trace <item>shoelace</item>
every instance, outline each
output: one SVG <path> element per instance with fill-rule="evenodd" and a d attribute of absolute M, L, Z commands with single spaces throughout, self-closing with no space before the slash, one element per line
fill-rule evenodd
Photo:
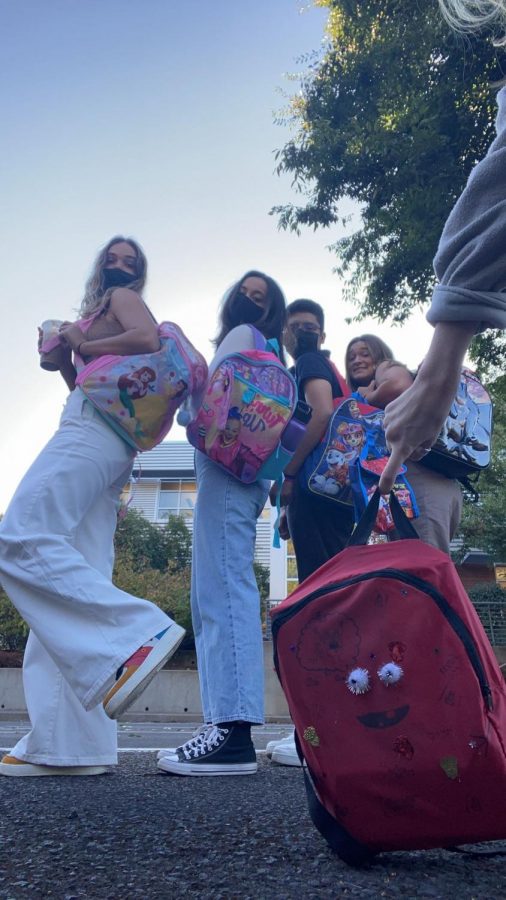
<path fill-rule="evenodd" d="M 228 733 L 228 729 L 221 729 L 216 726 L 209 726 L 209 729 L 203 739 L 194 746 L 189 748 L 183 747 L 181 749 L 186 759 L 196 758 L 202 756 L 218 747 L 224 740 Z"/>
<path fill-rule="evenodd" d="M 215 726 L 211 725 L 202 725 L 194 731 L 192 737 L 178 748 L 180 750 L 193 749 L 201 744 L 205 739 L 207 735 L 212 729 Z"/>

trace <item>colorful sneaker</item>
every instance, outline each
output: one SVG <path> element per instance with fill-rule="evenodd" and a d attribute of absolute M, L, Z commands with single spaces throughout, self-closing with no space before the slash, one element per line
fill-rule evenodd
<path fill-rule="evenodd" d="M 192 738 L 177 747 L 163 748 L 158 751 L 157 756 L 157 761 L 165 756 L 170 756 L 176 754 L 184 748 L 188 748 L 196 746 L 202 742 L 209 730 L 213 728 L 212 724 L 201 724 L 193 733 Z"/>
<path fill-rule="evenodd" d="M 272 753 L 272 762 L 282 765 L 301 767 L 301 763 L 297 752 L 293 734 L 289 740 L 277 744 Z"/>
<path fill-rule="evenodd" d="M 257 770 L 256 755 L 249 729 L 231 726 L 230 728 L 212 726 L 203 740 L 195 746 L 187 748 L 183 746 L 175 755 L 162 757 L 157 764 L 162 771 L 174 774 L 195 776 L 246 775 L 254 774 Z"/>
<path fill-rule="evenodd" d="M 107 766 L 58 766 L 34 764 L 24 761 L 10 755 L 5 755 L 0 762 L 0 774 L 8 776 L 17 777 L 54 776 L 84 776 L 101 775 L 108 771 Z"/>
<path fill-rule="evenodd" d="M 103 701 L 103 706 L 106 713 L 111 719 L 116 719 L 123 713 L 146 688 L 154 676 L 174 653 L 185 635 L 185 629 L 173 622 L 172 624 L 143 645 L 118 669 L 114 686 L 110 689 Z"/>
<path fill-rule="evenodd" d="M 292 743 L 294 742 L 293 730 L 291 734 L 283 738 L 274 740 L 267 743 L 266 748 L 266 754 L 270 759 L 272 756 L 272 754 L 275 748 L 281 745 Z"/>

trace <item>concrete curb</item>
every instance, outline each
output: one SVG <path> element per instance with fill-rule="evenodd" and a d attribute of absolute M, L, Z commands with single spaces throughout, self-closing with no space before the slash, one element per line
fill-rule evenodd
<path fill-rule="evenodd" d="M 158 673 L 139 699 L 132 705 L 123 719 L 130 721 L 172 722 L 201 721 L 202 713 L 197 671 L 186 669 L 165 669 Z M 0 719 L 12 721 L 27 718 L 27 712 L 22 681 L 22 670 L 18 668 L 0 668 Z M 265 641 L 264 646 L 265 714 L 265 722 L 291 722 L 285 698 L 273 667 L 272 656 L 272 643 Z"/>

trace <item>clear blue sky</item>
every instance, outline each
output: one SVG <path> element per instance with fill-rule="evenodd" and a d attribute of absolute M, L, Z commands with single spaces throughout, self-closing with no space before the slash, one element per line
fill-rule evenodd
<path fill-rule="evenodd" d="M 341 285 L 332 271 L 334 260 L 326 248 L 337 236 L 337 231 L 308 232 L 299 237 L 278 232 L 270 207 L 295 199 L 288 179 L 276 176 L 273 151 L 288 140 L 291 130 L 274 122 L 298 84 L 286 76 L 304 70 L 300 57 L 322 46 L 326 13 L 298 0 L 5 0 L 0 0 L 2 31 L 0 90 L 3 222 L 0 245 L 4 316 L 8 324 L 3 346 L 4 424 L 1 451 L 0 512 L 4 509 L 23 472 L 55 428 L 66 392 L 57 375 L 40 371 L 36 351 L 36 325 L 45 318 L 73 318 L 88 271 L 99 247 L 117 232 L 137 237 L 149 257 L 149 280 L 146 298 L 157 317 L 176 320 L 209 359 L 219 301 L 226 287 L 250 267 L 263 269 L 279 281 L 289 301 L 300 295 L 321 301 L 327 313 L 327 343 L 339 365 L 347 340 L 365 327 L 343 324 L 350 311 L 341 301 Z M 414 366 L 427 350 L 431 331 L 419 314 L 403 331 L 366 323 L 391 344 L 395 354 Z"/>

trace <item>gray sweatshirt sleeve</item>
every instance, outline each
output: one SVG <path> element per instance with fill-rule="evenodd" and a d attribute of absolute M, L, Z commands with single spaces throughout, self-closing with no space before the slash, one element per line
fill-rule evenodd
<path fill-rule="evenodd" d="M 445 225 L 434 262 L 434 267 L 439 283 L 435 288 L 427 319 L 432 324 L 451 321 L 476 321 L 479 329 L 506 328 L 506 88 L 502 88 L 498 95 L 497 136 L 484 159 L 478 163 L 470 175 L 467 185 L 454 207 Z"/>

